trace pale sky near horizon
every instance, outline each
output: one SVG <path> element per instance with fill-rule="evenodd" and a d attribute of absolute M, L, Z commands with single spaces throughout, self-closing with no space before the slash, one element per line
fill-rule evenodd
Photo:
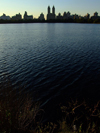
<path fill-rule="evenodd" d="M 38 15 L 39 17 L 40 13 L 43 13 L 46 18 L 47 13 L 47 9 L 48 5 L 51 7 L 51 11 L 52 11 L 52 7 L 54 4 L 55 8 L 55 12 L 57 16 L 59 12 L 62 14 L 64 13 L 64 11 L 68 12 L 68 11 L 72 14 L 73 14 L 77 13 L 76 14 L 84 16 L 89 12 L 91 17 L 95 11 L 96 12 L 97 11 L 100 17 L 100 0 L 0 0 L 0 17 L 4 12 L 6 15 L 13 16 L 16 14 L 21 13 L 22 17 L 23 16 L 25 11 L 27 11 L 28 15 L 33 15 L 33 17 L 38 18 Z"/>

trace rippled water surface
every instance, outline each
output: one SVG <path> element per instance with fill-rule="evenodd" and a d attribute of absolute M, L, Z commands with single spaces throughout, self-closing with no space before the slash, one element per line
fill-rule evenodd
<path fill-rule="evenodd" d="M 36 93 L 39 100 L 43 101 L 44 105 L 54 99 L 54 104 L 56 104 L 56 98 L 58 97 L 59 101 L 63 100 L 67 97 L 73 96 L 78 97 L 84 96 L 87 97 L 91 95 L 93 97 L 99 97 L 100 91 L 100 24 L 55 24 L 51 23 L 49 24 L 43 23 L 45 24 L 1 24 L 0 27 L 0 79 L 3 79 L 4 74 L 8 74 L 13 85 L 17 85 L 21 84 L 27 91 Z"/>

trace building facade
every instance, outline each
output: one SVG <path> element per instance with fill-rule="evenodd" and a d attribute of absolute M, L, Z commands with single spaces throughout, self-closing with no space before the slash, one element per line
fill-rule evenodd
<path fill-rule="evenodd" d="M 95 12 L 93 16 L 92 15 L 91 19 L 96 19 L 100 18 L 100 15 L 99 17 L 97 12 Z"/>
<path fill-rule="evenodd" d="M 90 14 L 88 12 L 87 15 L 84 16 L 84 19 L 89 19 L 90 18 Z"/>
<path fill-rule="evenodd" d="M 33 15 L 27 15 L 27 12 L 25 10 L 24 19 L 25 20 L 33 19 Z"/>
<path fill-rule="evenodd" d="M 68 10 L 67 14 L 65 11 L 63 14 L 63 19 L 69 19 L 70 17 L 70 12 Z"/>
<path fill-rule="evenodd" d="M 63 19 L 63 16 L 61 16 L 61 13 L 58 13 L 58 17 L 57 15 L 56 19 L 61 20 Z"/>
<path fill-rule="evenodd" d="M 22 15 L 20 13 L 18 14 L 14 15 L 16 16 L 12 16 L 12 20 L 21 20 L 22 19 Z"/>
<path fill-rule="evenodd" d="M 44 15 L 45 14 L 41 13 L 38 19 L 41 20 L 45 20 Z"/>
<path fill-rule="evenodd" d="M 5 20 L 10 20 L 10 16 L 6 16 L 6 14 L 3 14 L 0 18 L 0 19 Z"/>

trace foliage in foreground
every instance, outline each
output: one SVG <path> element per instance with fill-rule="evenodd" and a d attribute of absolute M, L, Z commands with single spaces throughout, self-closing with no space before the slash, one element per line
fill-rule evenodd
<path fill-rule="evenodd" d="M 45 124 L 42 123 L 43 110 L 41 109 L 40 108 L 40 104 L 37 102 L 33 102 L 33 101 L 30 95 L 27 95 L 27 96 L 23 93 L 18 92 L 17 94 L 15 90 L 14 90 L 12 86 L 8 84 L 5 88 L 3 85 L 3 90 L 1 86 L 0 93 L 0 133 L 20 133 L 24 132 L 29 133 L 73 133 L 71 132 L 80 133 L 96 133 L 100 132 L 100 110 L 99 105 L 100 107 L 100 101 L 99 101 L 95 104 L 94 105 L 84 101 L 83 102 L 79 102 L 79 100 L 71 100 L 71 101 L 66 103 L 66 105 L 62 106 L 61 105 L 62 114 L 60 114 L 62 117 L 62 121 L 58 119 L 56 123 L 50 122 L 48 122 Z"/>
<path fill-rule="evenodd" d="M 37 126 L 37 118 L 40 122 L 40 118 L 38 116 L 39 113 L 41 113 L 40 104 L 37 102 L 33 102 L 31 96 L 29 95 L 23 94 L 25 93 L 20 92 L 21 90 L 17 92 L 12 87 L 10 84 L 7 84 L 7 86 L 2 88 L 1 86 L 0 95 L 1 93 L 0 98 L 0 132 L 28 132 L 30 128 L 31 129 L 34 131 L 37 129 L 35 129 Z"/>

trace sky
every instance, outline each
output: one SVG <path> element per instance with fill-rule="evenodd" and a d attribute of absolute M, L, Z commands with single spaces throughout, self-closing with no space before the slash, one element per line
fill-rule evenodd
<path fill-rule="evenodd" d="M 33 18 L 38 18 L 41 13 L 43 13 L 46 19 L 47 11 L 47 7 L 50 6 L 51 8 L 51 12 L 52 10 L 53 4 L 55 7 L 55 12 L 57 16 L 59 12 L 63 15 L 64 12 L 68 12 L 68 11 L 72 14 L 73 14 L 77 13 L 76 14 L 84 16 L 88 13 L 89 13 L 91 17 L 94 13 L 95 12 L 97 11 L 99 16 L 100 16 L 100 0 L 0 0 L 0 17 L 4 12 L 6 15 L 13 16 L 19 13 L 23 16 L 25 11 L 27 11 L 28 15 L 33 15 Z"/>

